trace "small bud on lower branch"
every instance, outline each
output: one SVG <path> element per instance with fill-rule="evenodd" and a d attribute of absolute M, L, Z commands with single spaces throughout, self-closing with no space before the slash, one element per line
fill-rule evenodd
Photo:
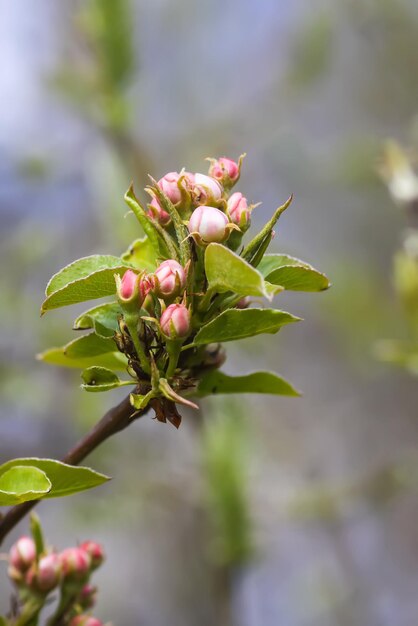
<path fill-rule="evenodd" d="M 155 292 L 158 297 L 165 298 L 173 298 L 180 295 L 184 290 L 186 283 L 186 273 L 183 267 L 175 260 L 170 259 L 163 262 L 155 271 L 154 276 L 156 279 Z"/>
<path fill-rule="evenodd" d="M 87 552 L 81 547 L 77 547 L 73 548 L 66 548 L 59 556 L 61 563 L 64 580 L 81 581 L 87 578 L 91 570 L 91 564 L 92 566 L 91 558 Z"/>
<path fill-rule="evenodd" d="M 81 544 L 80 547 L 83 550 L 88 554 L 91 560 L 91 569 L 93 570 L 98 568 L 103 562 L 105 558 L 105 554 L 102 545 L 96 542 L 92 541 L 86 541 Z"/>
<path fill-rule="evenodd" d="M 168 337 L 172 339 L 186 337 L 190 331 L 190 314 L 187 308 L 181 304 L 171 304 L 163 313 L 160 319 L 160 324 L 162 332 Z"/>
<path fill-rule="evenodd" d="M 12 546 L 9 555 L 9 562 L 10 566 L 19 572 L 26 571 L 36 559 L 36 548 L 34 540 L 28 536 L 23 536 Z"/>

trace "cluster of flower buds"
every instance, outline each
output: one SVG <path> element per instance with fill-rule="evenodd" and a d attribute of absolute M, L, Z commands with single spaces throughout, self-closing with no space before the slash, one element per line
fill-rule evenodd
<path fill-rule="evenodd" d="M 71 587 L 74 598 L 74 607 L 69 607 L 70 612 L 75 614 L 70 624 L 81 624 L 89 626 L 100 626 L 101 622 L 91 617 L 79 614 L 93 607 L 95 603 L 96 589 L 89 582 L 92 572 L 101 565 L 105 557 L 102 545 L 92 541 L 86 541 L 79 546 L 65 549 L 61 552 L 46 550 L 38 554 L 35 542 L 31 537 L 23 536 L 10 548 L 8 574 L 12 581 L 23 594 L 21 598 L 26 598 L 33 594 L 46 599 L 49 593 L 60 587 L 64 591 Z"/>
<path fill-rule="evenodd" d="M 162 311 L 160 321 L 161 332 L 164 336 L 172 338 L 184 338 L 190 333 L 190 313 L 187 307 L 182 303 L 173 304 L 173 300 L 183 298 L 186 286 L 187 276 L 187 269 L 174 259 L 168 259 L 161 263 L 153 273 L 137 273 L 131 270 L 126 271 L 122 278 L 118 280 L 118 297 L 123 309 L 139 314 L 141 307 L 150 315 L 155 315 L 156 310 L 155 299 L 159 299 L 159 307 Z"/>

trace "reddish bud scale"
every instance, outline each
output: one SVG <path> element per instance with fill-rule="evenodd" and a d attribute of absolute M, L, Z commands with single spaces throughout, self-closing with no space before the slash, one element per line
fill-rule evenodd
<path fill-rule="evenodd" d="M 190 314 L 187 308 L 181 304 L 170 304 L 161 316 L 160 321 L 161 330 L 165 335 L 173 339 L 186 337 L 190 331 Z"/>

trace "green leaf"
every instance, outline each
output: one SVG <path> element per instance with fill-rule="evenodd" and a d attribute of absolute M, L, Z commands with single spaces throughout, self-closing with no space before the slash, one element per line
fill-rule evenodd
<path fill-rule="evenodd" d="M 52 485 L 45 472 L 39 469 L 35 466 L 25 466 L 16 464 L 5 471 L 0 473 L 0 506 L 9 506 L 18 504 L 43 497 L 51 491 Z"/>
<path fill-rule="evenodd" d="M 109 390 L 128 385 L 136 384 L 134 380 L 126 381 L 121 381 L 115 373 L 107 368 L 94 366 L 86 369 L 81 375 L 84 382 L 82 386 L 86 391 L 95 392 L 100 392 Z"/>
<path fill-rule="evenodd" d="M 296 258 L 287 255 L 273 254 L 268 254 L 263 257 L 257 268 L 265 278 L 271 283 L 282 286 L 288 290 L 315 292 L 327 289 L 330 285 L 328 278 L 323 274 L 310 265 Z"/>
<path fill-rule="evenodd" d="M 266 371 L 252 373 L 240 376 L 229 376 L 218 370 L 213 370 L 204 376 L 198 384 L 197 393 L 200 397 L 212 394 L 247 393 L 258 393 L 278 395 L 299 396 L 299 392 L 289 383 L 281 377 L 274 373 Z"/>
<path fill-rule="evenodd" d="M 40 520 L 38 516 L 35 512 L 32 512 L 30 516 L 30 528 L 32 536 L 36 546 L 36 551 L 38 556 L 44 552 L 45 548 L 45 544 L 41 525 Z"/>
<path fill-rule="evenodd" d="M 131 185 L 125 195 L 125 201 L 134 213 L 150 243 L 154 250 L 157 257 L 170 258 L 175 258 L 170 254 L 170 250 L 168 246 L 168 242 L 165 236 L 165 232 L 158 223 L 150 219 L 143 207 L 140 204 L 134 193 L 133 185 Z"/>
<path fill-rule="evenodd" d="M 265 296 L 270 297 L 265 287 L 263 278 L 261 274 L 247 262 L 232 251 L 220 244 L 214 243 L 210 243 L 206 249 L 205 256 L 205 269 L 208 282 L 208 289 L 220 293 L 231 291 L 243 296 Z"/>
<path fill-rule="evenodd" d="M 51 278 L 46 289 L 46 299 L 43 303 L 41 310 L 42 314 L 49 310 L 115 294 L 116 290 L 114 277 L 116 273 L 122 275 L 132 267 L 118 257 L 107 255 L 92 255 L 78 260 L 65 267 Z"/>
<path fill-rule="evenodd" d="M 42 361 L 50 365 L 79 369 L 84 369 L 94 365 L 104 367 L 118 371 L 125 371 L 128 365 L 128 362 L 125 356 L 119 352 L 110 352 L 105 354 L 74 358 L 65 353 L 65 346 L 49 349 L 37 355 L 37 360 Z"/>
<path fill-rule="evenodd" d="M 127 263 L 133 265 L 136 269 L 141 270 L 153 271 L 158 266 L 157 256 L 155 250 L 148 237 L 146 236 L 142 238 L 135 240 L 124 254 L 121 255 L 122 260 Z"/>
<path fill-rule="evenodd" d="M 137 410 L 141 410 L 145 409 L 148 404 L 150 400 L 156 396 L 155 392 L 152 390 L 144 395 L 132 393 L 130 395 L 130 402 L 133 407 Z"/>
<path fill-rule="evenodd" d="M 84 358 L 104 354 L 115 351 L 115 342 L 110 338 L 101 337 L 93 333 L 89 333 L 73 340 L 64 346 L 64 354 L 70 358 Z"/>
<path fill-rule="evenodd" d="M 289 323 L 300 321 L 300 318 L 294 316 L 286 312 L 270 309 L 258 309 L 254 308 L 241 310 L 237 309 L 229 309 L 223 312 L 213 320 L 200 329 L 193 342 L 194 345 L 202 345 L 211 343 L 224 342 L 230 341 L 253 336 L 263 333 L 269 333 L 273 334 L 279 331 L 282 326 Z"/>
<path fill-rule="evenodd" d="M 254 266 L 257 267 L 263 256 L 272 238 L 274 226 L 283 212 L 288 208 L 292 201 L 293 196 L 290 196 L 286 202 L 276 210 L 272 217 L 263 228 L 247 245 L 242 253 L 242 257 L 249 263 Z"/>
<path fill-rule="evenodd" d="M 103 337 L 111 338 L 118 329 L 118 318 L 122 312 L 119 303 L 115 302 L 111 302 L 97 306 L 83 313 L 75 320 L 73 329 L 78 330 L 94 329 L 95 333 Z"/>
<path fill-rule="evenodd" d="M 0 466 L 0 489 L 2 488 L 3 478 L 11 469 L 24 467 L 25 468 L 36 469 L 45 474 L 52 486 L 49 490 L 41 495 L 41 499 L 59 497 L 69 495 L 98 486 L 111 479 L 108 477 L 89 468 L 69 465 L 59 461 L 51 459 L 29 458 L 22 458 L 12 460 Z M 35 497 L 30 499 L 39 499 L 39 494 Z"/>

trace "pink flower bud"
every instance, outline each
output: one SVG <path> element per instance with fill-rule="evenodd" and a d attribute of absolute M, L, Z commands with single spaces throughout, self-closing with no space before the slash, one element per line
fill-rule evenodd
<path fill-rule="evenodd" d="M 41 558 L 39 561 L 36 574 L 33 581 L 37 589 L 42 592 L 48 592 L 55 588 L 59 583 L 61 576 L 61 571 L 62 571 L 60 558 L 56 553 L 52 553 Z"/>
<path fill-rule="evenodd" d="M 183 292 L 186 284 L 186 274 L 184 269 L 176 260 L 169 259 L 160 264 L 153 275 L 156 277 L 156 294 L 162 298 L 169 297 L 169 298 L 178 296 Z"/>
<path fill-rule="evenodd" d="M 19 571 L 26 571 L 36 559 L 36 547 L 32 538 L 23 535 L 11 548 L 9 555 L 9 563 L 11 567 Z"/>
<path fill-rule="evenodd" d="M 188 229 L 191 234 L 197 234 L 204 243 L 217 242 L 223 242 L 227 237 L 227 232 L 228 218 L 224 213 L 215 207 L 205 206 L 200 206 L 195 209 L 190 218 L 188 225 Z"/>
<path fill-rule="evenodd" d="M 127 270 L 123 276 L 121 280 L 120 284 L 118 288 L 118 296 L 123 300 L 130 300 L 134 297 L 137 290 L 138 274 L 131 270 Z"/>
<path fill-rule="evenodd" d="M 193 195 L 196 203 L 200 205 L 205 205 L 211 203 L 217 204 L 221 199 L 222 197 L 223 190 L 220 184 L 213 178 L 204 174 L 196 173 L 194 176 L 194 182 Z"/>
<path fill-rule="evenodd" d="M 158 181 L 158 185 L 164 193 L 170 200 L 174 205 L 181 201 L 181 191 L 178 185 L 180 175 L 177 171 L 168 173 Z"/>
<path fill-rule="evenodd" d="M 69 626 L 104 626 L 102 622 L 96 618 L 95 618 L 91 616 L 84 616 L 80 615 L 71 619 Z"/>
<path fill-rule="evenodd" d="M 89 556 L 91 560 L 91 569 L 96 569 L 101 565 L 104 560 L 105 556 L 103 548 L 99 543 L 92 541 L 86 541 L 81 544 L 80 548 L 84 550 Z"/>
<path fill-rule="evenodd" d="M 190 331 L 190 314 L 187 308 L 181 304 L 170 304 L 160 317 L 160 324 L 162 331 L 167 337 L 174 338 L 182 338 L 187 336 Z"/>
<path fill-rule="evenodd" d="M 82 589 L 79 594 L 78 599 L 78 603 L 83 610 L 89 609 L 93 607 L 96 602 L 97 588 L 87 583 Z"/>
<path fill-rule="evenodd" d="M 226 157 L 222 157 L 217 160 L 212 160 L 209 170 L 209 175 L 213 177 L 226 187 L 230 187 L 236 182 L 237 182 L 240 176 L 240 169 L 239 164 L 234 161 Z"/>
<path fill-rule="evenodd" d="M 241 298 L 236 305 L 236 308 L 239 309 L 244 309 L 248 308 L 251 303 L 251 299 L 247 296 Z"/>
<path fill-rule="evenodd" d="M 248 227 L 250 222 L 250 210 L 248 206 L 247 200 L 241 192 L 236 192 L 229 197 L 227 204 L 227 209 L 231 222 L 232 222 L 242 228 Z"/>
<path fill-rule="evenodd" d="M 61 563 L 63 575 L 65 579 L 80 581 L 86 579 L 91 569 L 91 559 L 88 553 L 82 548 L 77 547 L 75 548 L 66 548 L 59 556 Z"/>
<path fill-rule="evenodd" d="M 148 215 L 157 221 L 163 226 L 167 225 L 171 220 L 170 215 L 162 208 L 160 202 L 155 196 L 148 205 L 149 210 Z"/>

